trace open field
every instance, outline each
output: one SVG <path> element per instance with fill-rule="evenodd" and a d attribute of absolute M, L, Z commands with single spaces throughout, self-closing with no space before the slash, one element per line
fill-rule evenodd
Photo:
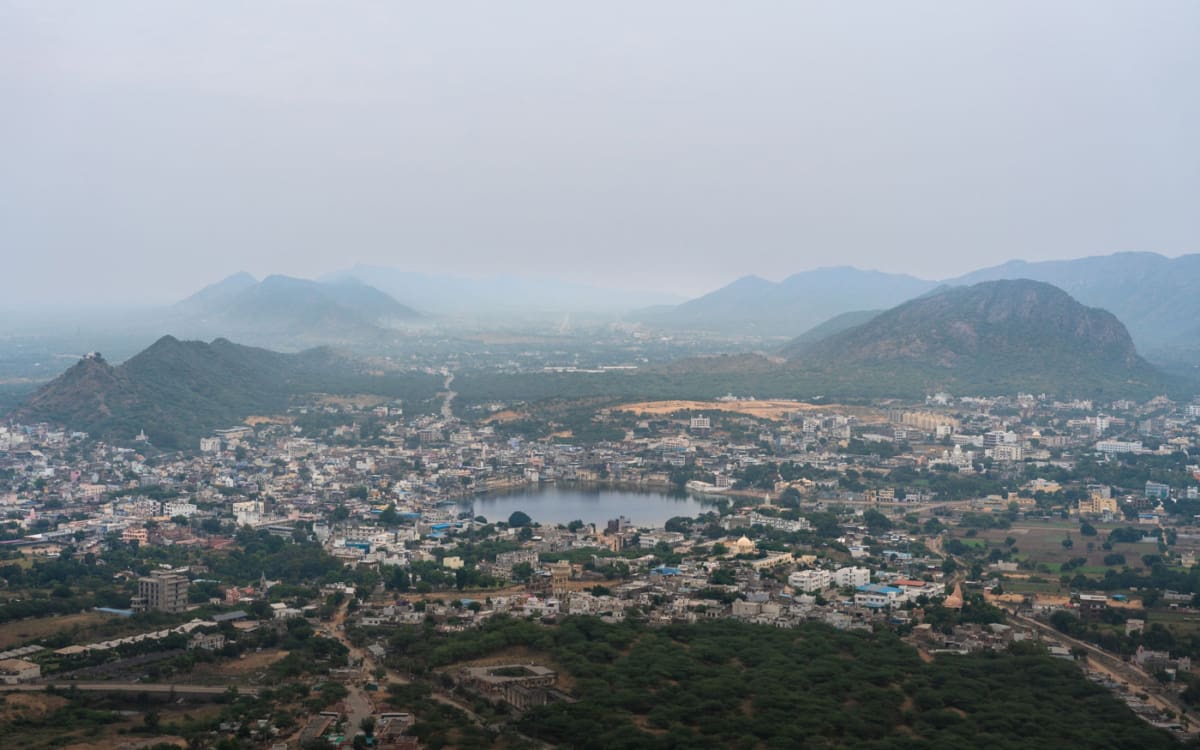
<path fill-rule="evenodd" d="M 482 421 L 486 424 L 491 423 L 506 423 L 515 421 L 526 418 L 528 415 L 519 411 L 511 409 L 505 409 L 494 413 Z"/>
<path fill-rule="evenodd" d="M 1061 564 L 1076 558 L 1086 558 L 1086 563 L 1073 571 L 1091 575 L 1102 575 L 1107 568 L 1103 561 L 1108 554 L 1119 553 L 1125 556 L 1125 564 L 1115 568 L 1128 567 L 1135 570 L 1144 568 L 1143 555 L 1158 555 L 1157 543 L 1115 543 L 1111 551 L 1103 549 L 1102 544 L 1106 541 L 1112 526 L 1100 527 L 1096 536 L 1088 537 L 1079 533 L 1079 523 L 1057 522 L 1038 524 L 1021 522 L 1008 529 L 979 530 L 975 537 L 965 537 L 963 529 L 955 529 L 954 537 L 980 551 L 985 544 L 990 549 L 1006 549 L 1005 540 L 1011 537 L 1018 552 L 1013 559 L 1030 560 L 1047 566 L 1052 574 L 1059 575 Z M 1070 548 L 1063 547 L 1063 540 L 1069 538 L 1073 541 Z M 1090 542 L 1092 549 L 1087 549 Z"/>
<path fill-rule="evenodd" d="M 0 726 L 16 719 L 27 719 L 40 718 L 69 704 L 65 698 L 44 693 L 15 693 L 4 696 L 3 702 L 0 706 Z"/>
<path fill-rule="evenodd" d="M 48 617 L 9 622 L 0 625 L 0 649 L 5 649 L 24 644 L 29 641 L 50 636 L 75 626 L 83 630 L 116 619 L 117 616 L 91 612 L 68 615 Z"/>
<path fill-rule="evenodd" d="M 788 400 L 695 401 L 681 400 L 668 400 L 625 404 L 614 408 L 614 410 L 631 412 L 643 416 L 663 416 L 686 411 L 736 413 L 769 420 L 780 421 L 787 419 L 790 414 L 797 412 L 813 412 L 832 413 L 856 417 L 861 424 L 886 423 L 886 414 L 879 409 L 835 404 L 817 404 Z"/>
<path fill-rule="evenodd" d="M 260 652 L 251 652 L 238 659 L 221 659 L 214 663 L 198 664 L 189 674 L 186 682 L 205 685 L 210 684 L 223 685 L 246 684 L 254 683 L 259 675 L 265 672 L 270 665 L 288 655 L 289 651 L 274 649 L 267 649 Z"/>
<path fill-rule="evenodd" d="M 370 408 L 384 404 L 390 401 L 387 397 L 370 394 L 340 395 L 327 394 L 319 394 L 314 397 L 318 404 L 346 408 L 355 408 L 359 409 Z"/>
<path fill-rule="evenodd" d="M 6 694 L 0 707 L 0 748 L 19 747 L 26 750 L 136 750 L 167 744 L 183 748 L 188 746 L 182 737 L 166 733 L 158 734 L 144 731 L 144 707 L 133 700 L 98 699 L 94 696 L 85 697 L 83 705 L 96 710 L 91 717 L 71 713 L 72 701 L 65 697 L 36 692 Z M 154 709 L 164 725 L 201 718 L 215 718 L 223 708 L 217 704 L 156 703 Z M 112 715 L 110 711 L 120 711 L 123 715 Z M 102 716 L 111 716 L 111 720 L 98 718 Z"/>
<path fill-rule="evenodd" d="M 246 418 L 243 423 L 249 426 L 258 426 L 264 424 L 272 424 L 287 425 L 292 422 L 291 418 L 284 416 L 276 416 L 254 415 Z"/>
<path fill-rule="evenodd" d="M 1071 603 L 1071 596 L 1067 594 L 1037 594 L 1036 599 L 1038 606 L 1047 606 L 1068 607 Z M 1014 593 L 1006 593 L 998 595 L 993 594 L 989 591 L 984 591 L 984 598 L 989 602 L 995 604 L 1019 605 L 1023 599 L 1022 595 Z M 1117 609 L 1140 610 L 1143 606 L 1140 599 L 1132 599 L 1124 601 L 1109 599 L 1108 606 Z"/>

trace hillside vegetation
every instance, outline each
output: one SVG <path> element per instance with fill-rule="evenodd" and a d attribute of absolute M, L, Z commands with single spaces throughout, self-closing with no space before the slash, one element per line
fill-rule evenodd
<path fill-rule="evenodd" d="M 194 446 L 197 439 L 215 429 L 239 423 L 248 416 L 284 413 L 292 396 L 305 393 L 372 393 L 416 401 L 434 398 L 440 385 L 439 377 L 418 373 L 368 375 L 354 362 L 325 347 L 294 354 L 283 354 L 217 339 L 210 343 L 180 340 L 166 335 L 154 344 L 116 368 L 98 355 L 83 358 L 62 375 L 36 391 L 9 416 L 21 422 L 51 422 L 113 440 L 129 440 L 142 429 L 156 447 L 170 449 Z"/>
<path fill-rule="evenodd" d="M 902 748 L 1024 750 L 1031 748 L 1176 748 L 1170 735 L 1146 725 L 1105 690 L 1087 681 L 1074 665 L 1047 657 L 1037 646 L 1019 644 L 1012 652 L 963 657 L 945 656 L 926 664 L 891 632 L 846 632 L 815 624 L 787 630 L 723 620 L 649 630 L 636 624 L 608 625 L 597 619 L 575 617 L 552 629 L 522 621 L 497 619 L 480 631 L 439 637 L 412 627 L 392 636 L 399 666 L 418 672 L 480 658 L 518 644 L 550 655 L 571 677 L 578 703 L 558 703 L 530 710 L 519 722 L 522 733 L 561 746 L 583 749 L 632 748 Z"/>
<path fill-rule="evenodd" d="M 884 382 L 920 383 L 926 391 L 940 388 L 960 392 L 1034 391 L 1115 394 L 1128 390 L 1166 388 L 1167 379 L 1139 356 L 1125 326 L 1110 312 L 1083 306 L 1059 288 L 1041 282 L 1018 280 L 987 282 L 968 287 L 947 288 L 903 304 L 874 317 L 863 324 L 810 343 L 798 340 L 782 350 L 797 369 L 816 374 L 851 374 L 865 385 Z"/>

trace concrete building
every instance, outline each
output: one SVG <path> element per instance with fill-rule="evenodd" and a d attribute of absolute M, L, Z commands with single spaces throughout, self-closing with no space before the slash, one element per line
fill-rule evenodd
<path fill-rule="evenodd" d="M 226 641 L 225 636 L 221 633 L 218 632 L 214 633 L 198 633 L 192 636 L 187 645 L 188 650 L 201 649 L 209 651 L 217 651 L 224 647 Z"/>
<path fill-rule="evenodd" d="M 1116 515 L 1119 509 L 1116 498 L 1105 497 L 1097 493 L 1092 493 L 1088 499 L 1079 500 L 1078 509 L 1080 515 Z"/>
<path fill-rule="evenodd" d="M 459 673 L 459 680 L 465 687 L 493 700 L 506 702 L 518 710 L 523 710 L 549 702 L 548 690 L 554 686 L 557 678 L 556 672 L 540 665 L 530 664 L 512 664 L 481 667 L 463 667 Z"/>
<path fill-rule="evenodd" d="M 859 586 L 854 598 L 855 605 L 876 609 L 901 604 L 905 599 L 905 592 L 900 588 L 874 584 Z"/>
<path fill-rule="evenodd" d="M 1147 452 L 1140 441 L 1126 441 L 1109 440 L 1096 442 L 1095 451 L 1109 455 L 1131 453 L 1138 454 Z"/>
<path fill-rule="evenodd" d="M 811 569 L 792 572 L 788 578 L 788 585 L 801 592 L 823 591 L 831 587 L 832 575 L 829 570 Z"/>
<path fill-rule="evenodd" d="M 1156 499 L 1165 501 L 1170 499 L 1170 489 L 1169 485 L 1163 483 L 1151 481 L 1146 481 L 1144 493 L 1147 498 L 1152 499 Z"/>
<path fill-rule="evenodd" d="M 833 583 L 838 587 L 856 587 L 864 586 L 870 583 L 871 573 L 868 568 L 860 567 L 843 567 L 834 572 L 833 577 Z"/>
<path fill-rule="evenodd" d="M 140 578 L 138 582 L 139 593 L 131 602 L 132 609 L 136 612 L 160 611 L 171 613 L 184 612 L 187 606 L 189 582 L 186 576 L 166 571 L 156 571 L 149 576 Z"/>

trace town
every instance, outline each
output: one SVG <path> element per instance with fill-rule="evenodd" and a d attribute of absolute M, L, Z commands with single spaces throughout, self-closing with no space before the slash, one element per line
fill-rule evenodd
<path fill-rule="evenodd" d="M 1200 529 L 1200 467 L 1191 462 L 1200 438 L 1199 403 L 1058 401 L 1045 396 L 965 397 L 938 392 L 917 403 L 817 404 L 729 397 L 710 402 L 642 402 L 599 407 L 580 430 L 530 437 L 531 405 L 495 401 L 456 414 L 447 391 L 443 410 L 408 417 L 403 403 L 381 399 L 317 398 L 202 438 L 194 451 L 160 452 L 144 440 L 121 447 L 42 423 L 0 426 L 0 485 L 5 623 L 0 624 L 0 677 L 10 690 L 170 691 L 189 700 L 224 701 L 221 715 L 173 730 L 290 747 L 359 742 L 381 747 L 417 747 L 469 736 L 536 746 L 518 719 L 536 708 L 579 700 L 553 654 L 481 653 L 420 668 L 404 644 L 412 631 L 450 639 L 520 619 L 545 625 L 585 616 L 613 626 L 660 627 L 725 619 L 786 630 L 817 623 L 843 632 L 891 632 L 929 658 L 1007 650 L 1033 644 L 1071 662 L 1151 724 L 1191 737 L 1200 693 L 1191 658 L 1200 656 Z M 594 491 L 601 515 L 608 494 L 635 495 L 642 511 L 542 523 L 554 500 L 550 487 Z M 280 680 L 315 671 L 323 675 L 312 692 L 277 689 Z M 685 496 L 697 513 L 662 515 Z M 522 507 L 491 518 L 492 500 Z M 72 625 L 38 633 L 35 622 Z"/>

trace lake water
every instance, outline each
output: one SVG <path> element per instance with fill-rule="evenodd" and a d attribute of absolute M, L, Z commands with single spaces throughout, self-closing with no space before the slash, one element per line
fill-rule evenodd
<path fill-rule="evenodd" d="M 474 516 L 482 515 L 492 522 L 504 522 L 514 511 L 523 511 L 536 522 L 545 525 L 567 524 L 576 519 L 602 527 L 609 520 L 624 515 L 636 526 L 662 526 L 665 521 L 674 516 L 695 516 L 717 508 L 710 502 L 700 500 L 690 495 L 602 488 L 585 488 L 554 486 L 549 488 L 479 496 L 459 504 L 463 510 L 473 506 Z"/>

